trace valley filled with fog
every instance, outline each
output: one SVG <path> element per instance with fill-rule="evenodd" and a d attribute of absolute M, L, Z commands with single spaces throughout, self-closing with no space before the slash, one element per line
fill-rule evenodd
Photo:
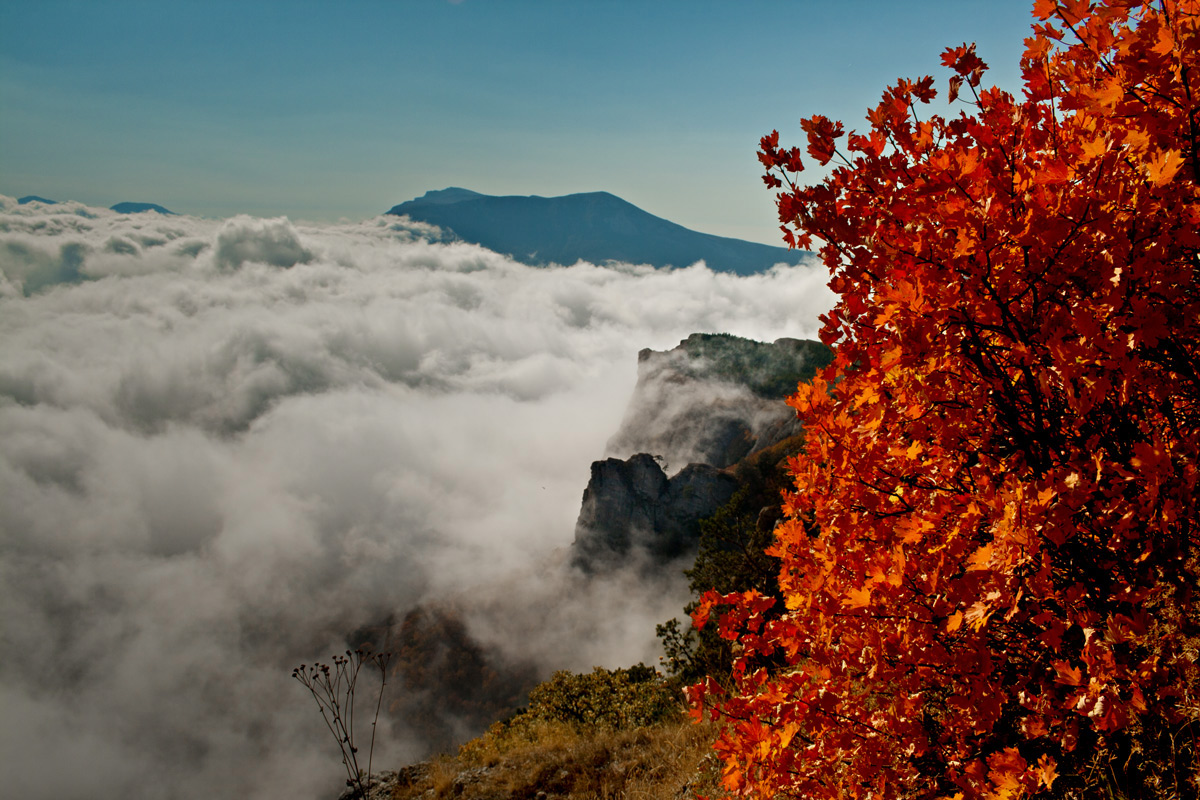
<path fill-rule="evenodd" d="M 322 225 L 242 216 L 226 219 L 120 213 L 69 203 L 46 205 L 0 198 L 0 609 L 0 708 L 5 709 L 0 761 L 12 797 L 337 797 L 340 763 L 310 698 L 289 676 L 292 666 L 341 651 L 350 632 L 429 602 L 460 602 L 473 636 L 549 671 L 656 661 L 655 623 L 678 615 L 686 596 L 682 579 L 655 586 L 625 573 L 584 585 L 566 559 L 590 466 L 625 417 L 641 348 L 668 349 L 693 332 L 725 332 L 756 339 L 815 338 L 818 315 L 833 304 L 822 266 L 782 266 L 743 278 L 699 265 L 669 271 L 638 265 L 529 267 L 401 217 Z M 426 745 L 402 724 L 376 747 L 375 768 L 425 756 Z"/>

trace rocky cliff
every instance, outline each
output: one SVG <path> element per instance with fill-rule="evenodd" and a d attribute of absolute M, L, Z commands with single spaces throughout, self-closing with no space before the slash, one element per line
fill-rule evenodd
<path fill-rule="evenodd" d="M 700 520 L 710 515 L 733 495 L 737 484 L 733 477 L 707 464 L 693 463 L 669 479 L 653 456 L 640 452 L 626 460 L 611 458 L 593 463 L 576 528 L 574 562 L 589 571 L 604 570 L 647 555 L 652 563 L 668 562 L 694 550 Z"/>
<path fill-rule="evenodd" d="M 576 528 L 572 562 L 590 573 L 633 562 L 658 566 L 681 557 L 694 556 L 702 521 L 728 502 L 739 485 L 732 468 L 742 460 L 801 432 L 798 423 L 783 399 L 831 358 L 828 348 L 817 342 L 786 339 L 763 343 L 723 334 L 693 334 L 670 351 L 643 350 L 639 355 L 639 378 L 622 423 L 608 445 L 608 458 L 593 463 Z"/>

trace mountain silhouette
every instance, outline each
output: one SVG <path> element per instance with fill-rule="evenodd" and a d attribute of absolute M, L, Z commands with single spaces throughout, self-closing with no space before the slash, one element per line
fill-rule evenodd
<path fill-rule="evenodd" d="M 174 212 L 154 203 L 132 202 L 121 202 L 110 207 L 110 210 L 124 214 L 138 213 L 152 211 L 165 215 L 174 215 Z"/>
<path fill-rule="evenodd" d="M 806 252 L 696 232 L 646 212 L 607 192 L 580 193 L 557 197 L 486 195 L 453 186 L 392 207 L 387 214 L 402 215 L 452 231 L 458 238 L 487 248 L 534 266 L 552 263 L 569 265 L 581 260 L 601 264 L 608 261 L 682 267 L 702 260 L 714 270 L 746 274 L 760 273 L 777 263 L 797 264 L 813 258 Z"/>

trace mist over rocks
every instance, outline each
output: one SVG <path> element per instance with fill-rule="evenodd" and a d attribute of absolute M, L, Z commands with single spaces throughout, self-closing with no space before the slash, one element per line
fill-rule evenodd
<path fill-rule="evenodd" d="M 668 474 L 693 462 L 725 468 L 800 431 L 794 412 L 781 401 L 796 390 L 797 383 L 808 380 L 832 359 L 831 350 L 820 342 L 781 338 L 767 344 L 726 334 L 693 334 L 670 350 L 661 352 L 646 348 L 638 353 L 638 379 L 621 425 L 606 445 L 606 457 L 624 458 L 639 451 L 659 456 Z"/>
<path fill-rule="evenodd" d="M 485 731 L 490 725 L 525 704 L 529 691 L 547 676 L 536 660 L 523 653 L 510 657 L 499 648 L 481 643 L 468 628 L 469 613 L 461 605 L 472 602 L 470 596 L 455 598 L 454 604 L 434 600 L 413 608 L 402 615 L 356 631 L 349 637 L 352 647 L 392 654 L 388 664 L 388 678 L 393 690 L 386 695 L 382 721 L 385 726 L 400 730 L 402 735 L 416 735 L 425 746 L 425 754 L 447 752 Z"/>
<path fill-rule="evenodd" d="M 724 331 L 759 339 L 812 336 L 832 300 L 823 270 L 785 266 L 746 278 L 697 266 L 668 271 L 633 265 L 533 268 L 399 216 L 340 223 L 128 214 L 66 202 L 52 205 L 0 197 L 0 605 L 6 616 L 0 631 L 0 766 L 9 793 L 23 797 L 314 798 L 336 796 L 340 782 L 336 749 L 291 669 L 344 651 L 353 631 L 461 597 L 460 624 L 487 656 L 479 664 L 533 664 L 538 673 L 654 661 L 654 624 L 675 615 L 688 590 L 679 575 L 650 580 L 624 569 L 582 584 L 568 557 L 583 486 L 635 387 L 638 350 L 667 347 L 695 330 Z M 402 712 L 376 746 L 376 764 L 403 764 L 429 753 L 418 724 Z"/>
<path fill-rule="evenodd" d="M 588 573 L 602 572 L 629 562 L 631 552 L 643 555 L 644 564 L 660 571 L 673 560 L 695 555 L 701 520 L 711 515 L 731 498 L 739 484 L 727 468 L 802 432 L 793 410 L 782 401 L 803 381 L 807 381 L 833 358 L 830 349 L 819 342 L 785 338 L 766 343 L 725 334 L 693 334 L 668 351 L 641 350 L 638 355 L 638 379 L 618 432 L 607 443 L 608 458 L 594 462 L 576 523 L 572 562 Z"/>

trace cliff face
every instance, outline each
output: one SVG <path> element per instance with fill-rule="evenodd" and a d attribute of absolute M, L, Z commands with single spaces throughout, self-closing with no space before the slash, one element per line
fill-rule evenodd
<path fill-rule="evenodd" d="M 670 479 L 652 456 L 641 452 L 626 460 L 611 458 L 593 463 L 576 528 L 574 562 L 590 571 L 612 568 L 629 561 L 634 550 L 649 556 L 653 562 L 666 562 L 687 554 L 693 547 L 699 522 L 729 500 L 736 488 L 736 481 L 730 476 L 707 464 L 691 464 Z"/>
<path fill-rule="evenodd" d="M 678 470 L 690 463 L 705 463 L 722 469 L 801 431 L 793 411 L 782 401 L 802 380 L 809 380 L 817 369 L 830 361 L 829 349 L 817 342 L 785 338 L 768 344 L 727 335 L 694 334 L 670 351 L 643 350 L 639 355 L 638 381 L 619 430 L 609 441 L 606 452 L 608 457 L 624 458 L 641 451 L 661 456 L 667 471 Z"/>
<path fill-rule="evenodd" d="M 702 521 L 728 502 L 738 487 L 732 468 L 744 459 L 799 433 L 801 428 L 783 398 L 830 360 L 830 350 L 820 343 L 785 338 L 769 344 L 726 335 L 694 334 L 670 351 L 643 350 L 639 355 L 639 379 L 620 428 L 608 443 L 608 458 L 594 463 L 577 522 L 572 561 L 588 572 L 601 571 L 647 557 L 646 565 L 662 565 L 677 558 L 694 555 Z"/>

